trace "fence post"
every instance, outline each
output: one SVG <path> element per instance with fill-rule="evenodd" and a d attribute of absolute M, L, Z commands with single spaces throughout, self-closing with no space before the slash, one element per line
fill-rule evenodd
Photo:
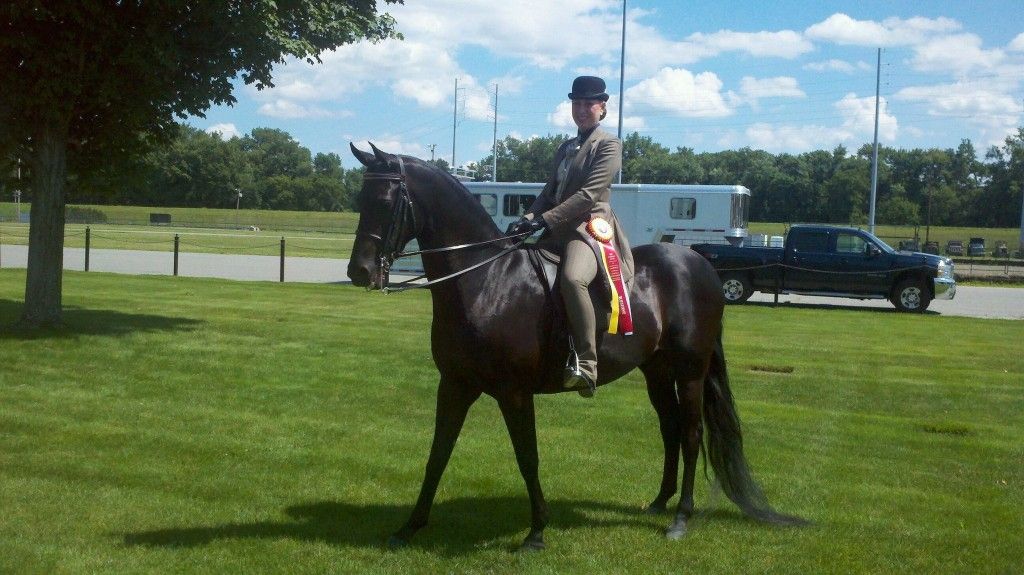
<path fill-rule="evenodd" d="M 778 267 L 775 274 L 774 283 L 774 298 L 773 307 L 778 305 L 779 301 L 779 297 L 781 278 L 782 273 L 784 273 L 784 267 L 782 264 L 778 264 Z"/>
<path fill-rule="evenodd" d="M 179 265 L 179 235 L 176 233 L 174 237 L 173 269 L 173 275 L 178 277 Z"/>
<path fill-rule="evenodd" d="M 285 239 L 282 235 L 280 242 L 280 276 L 279 281 L 283 283 L 285 275 Z"/>
<path fill-rule="evenodd" d="M 87 226 L 85 232 L 85 252 L 84 267 L 84 271 L 88 272 L 90 268 L 90 254 L 91 234 L 91 230 L 90 226 Z"/>

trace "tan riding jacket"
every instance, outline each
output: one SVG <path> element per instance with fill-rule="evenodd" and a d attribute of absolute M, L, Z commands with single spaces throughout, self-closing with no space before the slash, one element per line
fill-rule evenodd
<path fill-rule="evenodd" d="M 611 184 L 621 166 L 622 145 L 618 139 L 596 127 L 578 147 L 565 175 L 565 184 L 559 195 L 558 171 L 565 157 L 572 152 L 578 142 L 578 137 L 568 140 L 561 145 L 556 153 L 552 175 L 541 193 L 531 206 L 526 217 L 531 218 L 538 214 L 542 215 L 549 229 L 539 241 L 544 245 L 551 245 L 553 250 L 560 252 L 571 239 L 588 236 L 586 225 L 592 217 L 600 217 L 610 222 L 614 229 L 616 247 L 619 253 L 624 279 L 631 282 L 634 267 L 629 243 L 610 206 Z"/>

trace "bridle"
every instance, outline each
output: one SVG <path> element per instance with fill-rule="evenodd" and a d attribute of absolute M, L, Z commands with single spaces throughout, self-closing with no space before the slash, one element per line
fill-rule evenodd
<path fill-rule="evenodd" d="M 381 275 L 381 291 L 385 294 L 413 289 L 426 288 L 462 275 L 492 262 L 521 247 L 533 232 L 526 232 L 473 243 L 407 252 L 400 251 L 402 239 L 410 234 L 415 238 L 419 232 L 412 199 L 408 189 L 406 172 L 404 162 L 401 156 L 396 156 L 399 166 L 399 172 L 364 172 L 363 180 L 379 180 L 397 184 L 397 195 L 392 211 L 392 219 L 382 237 L 376 234 L 365 232 L 356 235 L 365 235 L 377 241 L 380 247 L 376 257 Z M 395 260 L 400 258 L 462 250 L 505 241 L 515 239 L 515 243 L 503 249 L 497 254 L 473 265 L 445 276 L 421 283 L 413 283 L 426 277 L 425 274 L 399 283 L 393 286 L 389 285 L 390 270 Z M 372 285 L 366 289 L 372 289 Z"/>

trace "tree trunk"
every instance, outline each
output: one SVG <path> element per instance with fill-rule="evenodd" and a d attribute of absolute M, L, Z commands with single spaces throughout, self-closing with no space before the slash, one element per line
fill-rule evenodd
<path fill-rule="evenodd" d="M 54 122 L 42 128 L 34 150 L 33 195 L 31 204 L 25 304 L 20 322 L 22 326 L 32 328 L 61 326 L 62 322 L 62 278 L 65 217 L 65 187 L 67 172 L 67 126 Z"/>

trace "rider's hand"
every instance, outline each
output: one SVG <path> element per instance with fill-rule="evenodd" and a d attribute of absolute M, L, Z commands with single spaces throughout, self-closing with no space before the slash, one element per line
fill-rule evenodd
<path fill-rule="evenodd" d="M 546 224 L 541 216 L 535 216 L 533 219 L 521 218 L 517 221 L 509 225 L 506 231 L 506 235 L 510 236 L 524 234 L 528 232 L 531 234 L 536 232 L 545 228 Z"/>

